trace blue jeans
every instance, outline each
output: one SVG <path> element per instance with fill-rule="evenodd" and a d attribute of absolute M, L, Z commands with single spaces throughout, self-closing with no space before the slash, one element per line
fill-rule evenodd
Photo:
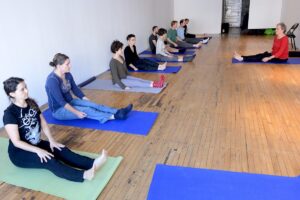
<path fill-rule="evenodd" d="M 101 123 L 105 123 L 107 121 L 116 113 L 118 109 L 109 107 L 108 106 L 100 105 L 90 101 L 86 100 L 77 99 L 73 99 L 69 104 L 77 110 L 86 113 L 86 118 L 97 120 Z M 52 113 L 53 117 L 59 120 L 68 120 L 79 119 L 78 116 L 63 107 L 60 108 Z"/>

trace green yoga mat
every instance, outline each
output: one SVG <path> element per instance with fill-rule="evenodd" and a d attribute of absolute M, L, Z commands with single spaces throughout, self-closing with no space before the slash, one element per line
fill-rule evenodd
<path fill-rule="evenodd" d="M 96 199 L 109 181 L 112 176 L 118 167 L 123 158 L 121 157 L 109 157 L 106 163 L 97 173 L 95 177 L 92 181 L 86 181 L 82 183 L 78 183 L 59 178 L 54 175 L 50 172 L 46 170 L 42 169 L 25 169 L 19 168 L 13 165 L 9 159 L 7 151 L 8 143 L 8 139 L 4 138 L 0 138 L 0 181 L 6 182 L 6 183 L 42 192 L 59 197 L 66 199 L 78 200 L 89 199 Z M 98 156 L 95 154 L 84 152 L 77 152 L 87 156 L 94 157 Z"/>

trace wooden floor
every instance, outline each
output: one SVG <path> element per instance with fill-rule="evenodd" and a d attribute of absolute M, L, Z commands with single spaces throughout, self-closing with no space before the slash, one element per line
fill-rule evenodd
<path fill-rule="evenodd" d="M 105 200 L 142 200 L 146 198 L 156 163 L 203 168 L 218 169 L 242 172 L 260 173 L 287 176 L 295 176 L 300 174 L 300 114 L 300 65 L 281 65 L 231 64 L 231 59 L 234 49 L 247 54 L 271 49 L 272 39 L 260 36 L 245 36 L 233 35 L 231 36 L 217 36 L 201 49 L 197 51 L 197 56 L 194 62 L 183 65 L 183 69 L 177 74 L 167 75 L 168 86 L 161 94 L 123 93 L 100 91 L 85 91 L 86 95 L 96 102 L 118 107 L 133 103 L 136 110 L 160 112 L 159 117 L 148 136 L 144 137 L 113 132 L 52 126 L 51 129 L 58 141 L 67 145 L 73 149 L 92 152 L 98 152 L 105 147 L 111 156 L 121 155 L 125 158 L 109 183 L 98 199 Z M 52 196 L 2 183 L 0 187 L 0 199 L 59 199 Z M 136 74 L 136 76 L 149 79 L 155 79 L 160 76 L 156 74 Z M 135 123 L 143 123 L 141 120 Z"/>

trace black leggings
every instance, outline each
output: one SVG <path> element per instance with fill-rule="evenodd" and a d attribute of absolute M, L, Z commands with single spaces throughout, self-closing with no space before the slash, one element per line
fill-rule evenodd
<path fill-rule="evenodd" d="M 254 55 L 246 56 L 241 56 L 243 57 L 243 61 L 246 62 L 262 62 L 262 60 L 263 58 L 272 56 L 272 54 L 266 51 L 266 52 Z M 282 59 L 274 58 L 270 60 L 267 62 L 274 63 L 282 63 L 287 61 L 289 59 Z"/>
<path fill-rule="evenodd" d="M 154 70 L 158 70 L 159 64 L 156 62 L 146 59 L 140 59 L 136 60 L 133 64 L 134 65 L 140 70 L 150 71 Z"/>
<path fill-rule="evenodd" d="M 186 33 L 185 37 L 188 38 L 196 38 L 196 36 L 197 35 L 193 34 Z"/>
<path fill-rule="evenodd" d="M 94 160 L 90 158 L 76 154 L 66 147 L 62 148 L 60 152 L 56 147 L 53 153 L 50 148 L 50 143 L 43 140 L 36 146 L 47 151 L 55 155 L 51 159 L 47 159 L 47 162 L 41 163 L 39 156 L 37 154 L 14 147 L 12 143 L 10 143 L 9 150 L 9 156 L 12 163 L 18 167 L 25 168 L 39 168 L 46 169 L 50 171 L 57 176 L 71 181 L 80 182 L 84 182 L 83 176 L 84 170 L 88 170 L 93 166 Z"/>

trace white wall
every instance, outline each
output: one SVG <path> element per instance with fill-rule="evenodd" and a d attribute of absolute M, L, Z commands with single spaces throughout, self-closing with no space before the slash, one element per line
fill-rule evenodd
<path fill-rule="evenodd" d="M 179 21 L 180 19 L 189 18 L 190 20 L 189 28 L 189 32 L 194 33 L 221 33 L 222 13 L 222 0 L 174 0 L 174 13 L 175 19 Z"/>
<path fill-rule="evenodd" d="M 155 21 L 156 25 L 160 27 L 167 28 L 170 26 L 170 22 L 174 19 L 174 0 L 152 0 L 154 3 L 154 8 L 156 8 L 152 11 Z"/>
<path fill-rule="evenodd" d="M 288 29 L 295 23 L 300 23 L 300 14 L 299 10 L 300 6 L 300 1 L 298 0 L 284 0 L 283 3 L 281 17 L 281 21 L 285 23 L 286 23 Z M 296 31 L 294 33 L 296 36 L 296 45 L 299 50 L 300 46 L 300 27 L 298 27 Z"/>
<path fill-rule="evenodd" d="M 78 84 L 92 76 L 97 75 L 108 69 L 108 64 L 111 57 L 110 48 L 111 42 L 115 39 L 120 39 L 123 43 L 128 33 L 133 33 L 137 35 L 138 51 L 148 47 L 148 37 L 154 24 L 166 27 L 173 18 L 173 0 L 165 0 L 161 3 L 157 0 L 152 1 L 144 0 L 116 0 L 112 1 L 108 0 L 36 0 L 0 0 L 0 66 L 1 70 L 0 77 L 1 83 L 10 76 L 17 76 L 25 78 L 30 91 L 30 96 L 36 99 L 40 105 L 47 102 L 44 86 L 47 75 L 51 72 L 51 68 L 48 64 L 56 52 L 61 52 L 66 54 L 71 58 L 72 72 Z M 2 118 L 3 110 L 8 106 L 8 101 L 1 85 L 0 94 L 0 126 L 2 126 Z"/>
<path fill-rule="evenodd" d="M 250 0 L 249 19 L 248 28 L 251 29 L 275 28 L 277 23 L 279 23 L 281 18 L 282 0 Z"/>

